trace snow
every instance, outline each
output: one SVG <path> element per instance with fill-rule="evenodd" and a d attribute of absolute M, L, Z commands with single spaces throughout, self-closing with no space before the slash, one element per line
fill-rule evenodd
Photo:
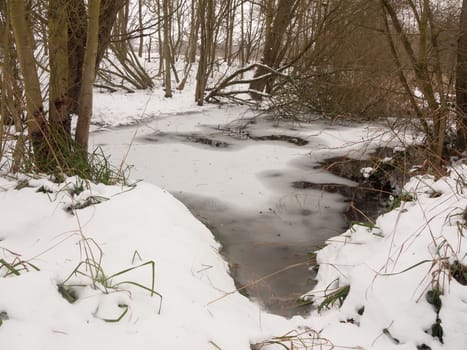
<path fill-rule="evenodd" d="M 115 186 L 90 185 L 88 190 L 73 198 L 68 191 L 77 180 L 69 179 L 67 184 L 55 185 L 44 180 L 30 182 L 28 187 L 15 191 L 16 182 L 2 179 L 0 183 L 0 210 L 3 218 L 0 233 L 3 260 L 14 262 L 15 256 L 36 266 L 41 270 L 21 271 L 21 275 L 2 278 L 0 292 L 0 310 L 9 314 L 0 329 L 0 343 L 4 349 L 59 348 L 74 349 L 108 347 L 119 349 L 136 348 L 146 349 L 167 346 L 174 348 L 207 349 L 210 341 L 223 349 L 247 349 L 252 338 L 267 331 L 273 332 L 288 324 L 277 316 L 262 314 L 257 306 L 236 292 L 216 302 L 211 302 L 236 288 L 219 253 L 219 245 L 208 230 L 190 214 L 184 206 L 167 192 L 147 183 L 139 183 L 134 189 Z M 160 315 L 159 297 L 133 285 L 124 285 L 106 292 L 91 288 L 91 279 L 83 276 L 73 277 L 69 283 L 87 285 L 78 289 L 79 299 L 71 305 L 60 294 L 57 288 L 84 258 L 82 249 L 86 239 L 95 242 L 102 251 L 102 269 L 109 275 L 148 261 L 155 261 L 155 290 L 163 296 Z M 146 266 L 111 280 L 113 284 L 127 280 L 151 286 L 151 269 Z M 108 198 L 100 204 L 75 211 L 74 216 L 65 210 L 73 202 L 90 195 Z M 127 304 L 129 311 L 119 323 L 107 323 L 102 319 L 115 319 L 122 313 L 119 304 Z M 55 192 L 46 194 L 36 191 L 43 185 Z M 99 250 L 91 245 L 97 260 Z M 8 271 L 2 267 L 2 276 Z"/>
<path fill-rule="evenodd" d="M 467 342 L 467 303 L 465 288 L 449 276 L 449 265 L 456 260 L 467 265 L 464 213 L 467 203 L 465 188 L 467 166 L 460 164 L 452 168 L 450 175 L 438 179 L 428 176 L 413 177 L 403 190 L 414 200 L 402 202 L 401 206 L 379 217 L 375 226 L 356 225 L 328 242 L 316 255 L 319 264 L 318 285 L 306 295 L 318 305 L 330 291 L 350 285 L 349 292 L 341 307 L 336 303 L 303 318 L 297 316 L 289 320 L 267 313 L 236 291 L 226 263 L 219 253 L 220 246 L 209 231 L 168 190 L 205 194 L 207 188 L 234 204 L 247 207 L 277 200 L 277 192 L 257 176 L 266 171 L 283 169 L 284 163 L 313 153 L 312 162 L 327 156 L 345 153 L 360 154 L 372 147 L 393 142 L 379 125 L 330 128 L 320 123 L 288 131 L 293 135 L 306 138 L 311 143 L 301 149 L 273 142 L 253 147 L 248 145 L 220 151 L 168 141 L 149 143 L 140 138 L 153 133 L 190 133 L 218 125 L 224 126 L 250 114 L 241 108 L 220 109 L 209 105 L 200 110 L 182 93 L 169 102 L 158 95 L 138 92 L 127 96 L 120 94 L 97 94 L 94 114 L 97 126 L 91 142 L 112 151 L 112 156 L 138 166 L 133 175 L 155 183 L 139 182 L 132 186 L 87 184 L 80 194 L 71 194 L 81 181 L 72 177 L 59 185 L 42 178 L 0 178 L 0 272 L 0 348 L 5 349 L 160 349 L 250 349 L 250 344 L 287 334 L 301 334 L 297 337 L 274 339 L 299 350 L 307 342 L 310 349 L 353 348 L 376 349 L 415 349 L 423 344 L 433 349 L 462 350 Z M 444 331 L 443 344 L 426 332 L 436 321 L 436 312 L 426 299 L 426 294 L 437 282 L 442 290 L 439 318 Z M 98 264 L 107 277 L 134 268 L 111 279 L 93 279 L 85 264 L 80 267 L 81 274 L 72 274 L 80 262 L 86 261 L 85 249 L 93 254 L 94 267 Z M 75 288 L 78 298 L 72 305 L 58 292 L 58 284 L 65 282 Z M 83 202 L 92 197 L 100 203 L 70 212 L 70 205 Z M 134 284 L 120 283 L 130 281 L 150 288 L 153 278 L 150 261 L 154 263 L 155 294 Z M 124 127 L 104 132 L 102 126 L 128 125 L 135 122 L 137 129 Z M 15 265 L 20 275 L 9 274 L 4 262 Z M 320 181 L 329 181 L 328 174 L 312 173 Z M 275 343 L 262 349 L 280 349 L 285 348 Z M 128 310 L 119 322 L 105 322 L 118 319 L 127 306 Z M 224 183 L 212 181 L 215 177 L 228 179 Z M 241 194 L 237 188 L 242 184 L 245 190 Z M 16 190 L 19 183 L 28 185 Z"/>
<path fill-rule="evenodd" d="M 360 172 L 364 178 L 368 179 L 371 175 L 372 174 L 374 173 L 375 169 L 371 167 L 365 167 L 360 169 Z"/>

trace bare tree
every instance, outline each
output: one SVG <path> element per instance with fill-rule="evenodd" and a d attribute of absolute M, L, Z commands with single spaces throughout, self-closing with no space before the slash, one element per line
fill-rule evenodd
<path fill-rule="evenodd" d="M 440 34 L 439 29 L 434 21 L 432 5 L 429 0 L 423 0 L 417 8 L 410 0 L 408 4 L 416 21 L 417 47 L 416 51 L 414 41 L 410 39 L 406 30 L 392 3 L 387 0 L 380 0 L 383 12 L 383 16 L 387 17 L 386 28 L 387 37 L 394 59 L 401 68 L 403 59 L 407 59 L 411 71 L 399 71 L 399 75 L 406 88 L 406 93 L 411 96 L 416 88 L 420 89 L 428 108 L 424 112 L 415 99 L 411 98 L 413 108 L 416 112 L 424 126 L 429 145 L 431 149 L 430 158 L 435 165 L 439 164 L 443 156 L 448 111 L 447 100 L 447 90 L 441 62 L 439 38 Z M 408 83 L 410 79 L 408 72 L 412 74 L 417 86 L 410 87 Z M 432 121 L 432 128 L 426 121 L 427 119 Z M 393 35 L 388 21 L 396 33 Z"/>

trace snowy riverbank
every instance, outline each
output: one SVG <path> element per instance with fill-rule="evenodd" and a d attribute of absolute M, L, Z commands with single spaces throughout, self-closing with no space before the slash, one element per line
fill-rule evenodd
<path fill-rule="evenodd" d="M 321 290 L 328 295 L 336 288 L 351 286 L 341 308 L 337 302 L 319 315 L 315 312 L 305 319 L 298 317 L 288 320 L 267 314 L 237 292 L 211 233 L 190 214 L 183 205 L 166 192 L 150 184 L 140 183 L 133 188 L 89 184 L 80 189 L 81 182 L 74 177 L 59 185 L 43 180 L 0 180 L 0 245 L 2 262 L 0 287 L 0 342 L 2 348 L 15 350 L 36 348 L 55 349 L 107 348 L 120 349 L 134 348 L 145 349 L 165 347 L 176 349 L 249 349 L 250 344 L 296 329 L 301 335 L 285 341 L 284 345 L 300 341 L 310 344 L 330 344 L 368 349 L 463 349 L 467 340 L 467 304 L 465 288 L 454 279 L 449 267 L 456 261 L 466 265 L 465 223 L 463 218 L 467 204 L 467 197 L 464 193 L 467 167 L 459 166 L 452 171 L 450 176 L 436 181 L 430 177 L 413 178 L 405 188 L 412 199 L 379 218 L 374 228 L 357 225 L 342 235 L 332 239 L 317 255 L 320 266 L 318 287 L 311 293 L 318 297 Z M 99 262 L 99 272 L 108 276 L 153 261 L 155 268 L 154 289 L 163 299 L 140 286 L 121 282 L 130 281 L 150 288 L 152 283 L 151 264 L 145 265 L 107 280 L 103 276 L 93 279 L 85 264 L 80 267 L 81 274 L 65 280 L 86 257 L 84 247 L 88 248 L 88 268 Z M 428 334 L 437 318 L 435 307 L 427 302 L 426 294 L 437 286 L 442 289 L 439 319 L 445 335 L 435 338 Z M 81 209 L 69 209 L 91 198 L 101 202 Z M 59 287 L 64 281 L 67 293 L 59 293 Z M 123 315 L 119 322 L 107 322 Z M 319 331 L 319 340 L 311 330 Z"/>

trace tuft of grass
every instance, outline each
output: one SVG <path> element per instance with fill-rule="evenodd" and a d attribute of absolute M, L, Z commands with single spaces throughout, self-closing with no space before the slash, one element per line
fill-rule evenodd
<path fill-rule="evenodd" d="M 27 261 L 22 260 L 17 257 L 15 257 L 12 262 L 8 263 L 5 259 L 1 258 L 0 259 L 0 270 L 5 269 L 6 271 L 3 277 L 7 277 L 11 275 L 19 276 L 20 275 L 22 271 L 29 271 L 31 268 L 37 271 L 41 270 L 40 269 L 31 263 Z"/>
<path fill-rule="evenodd" d="M 61 283 L 57 285 L 58 289 L 58 291 L 62 296 L 64 298 L 71 304 L 72 304 L 78 300 L 78 296 L 76 290 L 71 286 L 67 286 Z"/>
<path fill-rule="evenodd" d="M 319 304 L 318 308 L 318 312 L 321 312 L 324 308 L 329 309 L 338 302 L 340 308 L 342 305 L 350 290 L 350 285 L 347 285 L 342 287 L 338 288 L 325 296 L 324 300 Z"/>
<path fill-rule="evenodd" d="M 416 198 L 412 194 L 405 192 L 403 192 L 398 195 L 394 197 L 388 209 L 388 211 L 391 211 L 399 207 L 400 207 L 403 202 L 411 202 L 415 200 Z"/>
<path fill-rule="evenodd" d="M 75 276 L 81 276 L 87 278 L 90 282 L 91 287 L 100 291 L 105 294 L 117 291 L 126 290 L 121 287 L 132 285 L 149 292 L 151 297 L 155 295 L 159 297 L 160 301 L 158 309 L 158 313 L 160 313 L 163 299 L 162 295 L 155 290 L 155 262 L 151 260 L 140 264 L 117 272 L 110 275 L 106 274 L 102 266 L 101 256 L 102 252 L 100 250 L 98 255 L 93 254 L 89 249 L 91 246 L 89 241 L 84 243 L 88 258 L 78 263 L 78 264 L 64 281 L 58 284 L 58 291 L 68 302 L 73 303 L 78 300 L 78 296 L 74 288 L 78 286 L 82 287 L 86 285 L 81 284 L 77 285 L 67 283 Z M 150 287 L 145 285 L 131 280 L 126 280 L 114 282 L 117 277 L 121 277 L 134 270 L 146 267 L 147 265 L 152 269 L 150 274 L 151 282 Z M 120 308 L 124 309 L 121 315 L 115 319 L 103 320 L 107 322 L 118 322 L 124 317 L 128 310 L 128 305 L 118 304 Z"/>
<path fill-rule="evenodd" d="M 462 264 L 458 261 L 457 260 L 450 266 L 450 270 L 451 276 L 461 284 L 465 286 L 467 285 L 467 266 Z"/>
<path fill-rule="evenodd" d="M 83 192 L 89 187 L 85 180 L 78 178 L 75 182 L 71 183 L 66 189 L 69 194 L 73 197 L 73 196 L 77 196 Z"/>
<path fill-rule="evenodd" d="M 71 204 L 70 205 L 65 207 L 65 211 L 69 213 L 74 214 L 75 210 L 83 209 L 87 207 L 101 203 L 109 199 L 101 196 L 90 196 L 85 199 L 81 201 L 75 201 Z"/>
<path fill-rule="evenodd" d="M 64 165 L 56 168 L 54 173 L 56 181 L 59 182 L 63 181 L 65 176 L 77 176 L 85 180 L 88 180 L 95 183 L 101 183 L 107 185 L 113 185 L 119 183 L 125 185 L 129 184 L 128 178 L 129 178 L 131 167 L 119 168 L 115 167 L 110 161 L 110 157 L 104 153 L 101 147 L 97 147 L 93 152 L 84 154 L 81 152 L 71 152 L 64 160 Z"/>

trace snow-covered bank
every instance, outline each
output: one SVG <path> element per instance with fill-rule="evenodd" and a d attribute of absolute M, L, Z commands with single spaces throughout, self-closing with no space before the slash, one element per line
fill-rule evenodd
<path fill-rule="evenodd" d="M 30 180 L 25 188 L 16 190 L 17 182 L 0 179 L 0 256 L 2 260 L 0 272 L 0 311 L 3 321 L 0 327 L 0 348 L 9 350 L 32 349 L 95 349 L 99 348 L 128 349 L 248 349 L 251 339 L 284 330 L 288 325 L 284 319 L 262 313 L 254 303 L 237 293 L 210 304 L 214 300 L 235 289 L 232 278 L 228 275 L 226 264 L 218 252 L 219 245 L 208 230 L 190 214 L 186 208 L 168 193 L 150 184 L 140 183 L 134 188 L 94 185 L 74 196 L 69 193 L 79 188 L 80 182 L 71 178 L 67 184 L 56 185 L 44 180 Z M 72 287 L 78 298 L 72 305 L 59 292 L 58 287 L 85 258 L 83 247 L 87 241 L 96 261 L 99 261 L 99 249 L 102 250 L 102 270 L 108 276 L 149 261 L 155 262 L 155 289 L 163 298 L 159 315 L 160 298 L 135 285 L 125 284 L 111 288 L 122 281 L 132 281 L 150 288 L 152 281 L 151 265 L 147 265 L 116 277 L 108 281 L 107 294 L 103 292 L 103 286 L 97 283 L 101 290 L 91 288 L 92 279 L 83 275 L 73 276 L 65 286 L 80 284 L 86 287 Z M 91 196 L 102 202 L 76 211 L 74 216 L 68 209 L 72 204 L 81 203 Z M 119 318 L 125 306 L 129 309 L 122 319 L 116 323 L 103 321 Z M 84 265 L 79 271 L 89 275 Z M 13 273 L 13 264 L 18 274 Z"/>
<path fill-rule="evenodd" d="M 318 252 L 317 260 L 320 265 L 318 276 L 318 284 L 310 294 L 309 298 L 316 298 L 316 304 L 329 304 L 330 310 L 323 309 L 321 315 L 312 314 L 308 319 L 310 328 L 322 330 L 321 336 L 330 339 L 336 344 L 351 346 L 360 346 L 366 349 L 438 349 L 461 350 L 467 347 L 467 286 L 460 284 L 453 276 L 456 272 L 453 264 L 457 261 L 465 267 L 467 263 L 467 251 L 465 214 L 467 206 L 466 182 L 467 178 L 467 166 L 461 165 L 452 169 L 450 176 L 436 180 L 430 176 L 413 177 L 404 189 L 404 199 L 399 207 L 379 217 L 374 227 L 356 224 L 346 232 L 329 240 L 327 246 Z M 331 306 L 333 298 L 324 298 L 338 291 L 345 294 L 347 285 L 351 287 L 340 309 L 338 299 Z M 428 301 L 439 289 L 441 293 L 440 300 Z M 463 270 L 464 278 L 467 274 L 467 270 Z M 438 326 L 442 326 L 442 337 Z"/>

